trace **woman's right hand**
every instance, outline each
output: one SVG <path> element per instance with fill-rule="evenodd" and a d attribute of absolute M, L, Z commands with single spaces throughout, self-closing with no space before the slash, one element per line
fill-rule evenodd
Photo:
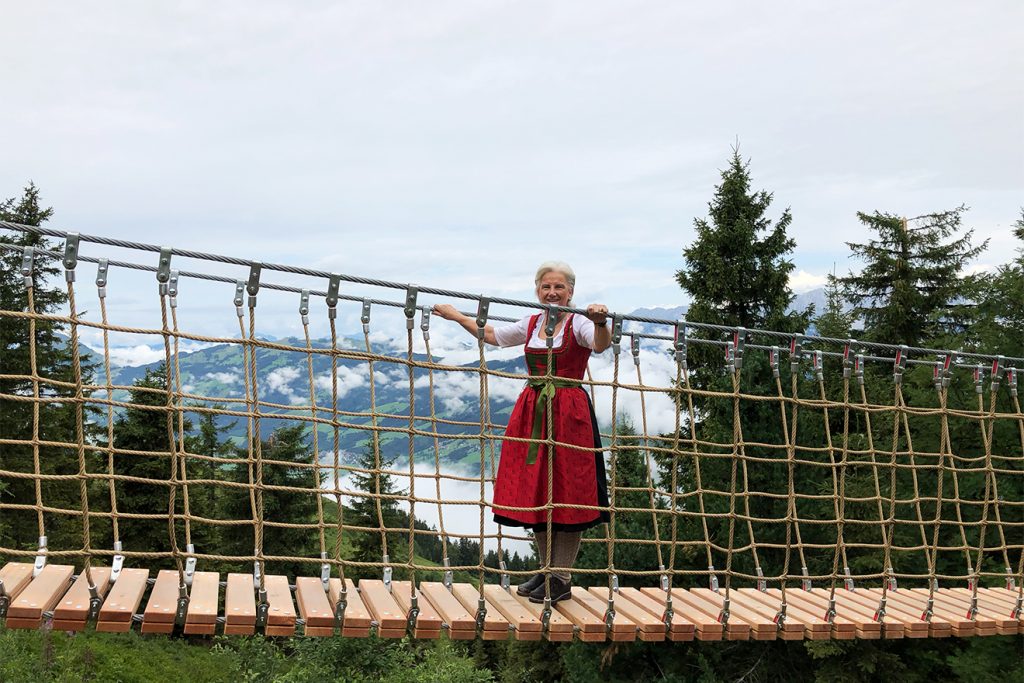
<path fill-rule="evenodd" d="M 461 316 L 460 312 L 451 304 L 435 304 L 433 307 L 433 313 L 447 320 L 458 320 Z"/>

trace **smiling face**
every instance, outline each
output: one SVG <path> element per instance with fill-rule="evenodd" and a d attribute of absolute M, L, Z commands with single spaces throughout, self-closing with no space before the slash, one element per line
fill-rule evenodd
<path fill-rule="evenodd" d="M 563 306 L 568 306 L 573 294 L 573 290 L 564 274 L 556 271 L 549 271 L 542 276 L 536 290 L 539 303 Z"/>

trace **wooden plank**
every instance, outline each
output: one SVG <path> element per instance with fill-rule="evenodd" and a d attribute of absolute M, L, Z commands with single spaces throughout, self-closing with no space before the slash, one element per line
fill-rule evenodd
<path fill-rule="evenodd" d="M 667 632 L 666 625 L 661 620 L 627 599 L 619 599 L 620 595 L 615 595 L 615 602 L 616 614 L 620 613 L 626 618 L 636 624 L 640 631 L 637 635 L 643 642 L 660 642 L 664 640 Z M 605 587 L 593 587 L 588 590 L 606 605 L 609 598 L 609 589 Z"/>
<path fill-rule="evenodd" d="M 439 637 L 442 624 L 442 620 L 440 616 L 426 597 L 421 595 L 417 591 L 417 603 L 420 610 L 413 630 L 413 637 L 427 639 Z M 412 581 L 394 581 L 392 585 L 392 596 L 402 611 L 408 614 L 411 609 Z"/>
<path fill-rule="evenodd" d="M 491 601 L 485 597 L 486 614 L 484 619 L 483 640 L 505 640 L 511 635 L 510 623 Z M 477 588 L 467 583 L 454 583 L 452 593 L 460 603 L 474 618 L 478 607 L 479 593 Z"/>
<path fill-rule="evenodd" d="M 143 632 L 150 632 L 146 627 L 148 623 L 151 627 L 156 623 L 165 623 L 174 621 L 179 593 L 178 571 L 166 569 L 159 571 L 144 611 Z"/>
<path fill-rule="evenodd" d="M 830 627 L 828 632 L 831 637 L 838 640 L 849 640 L 857 637 L 858 623 L 848 618 L 845 613 L 841 613 L 837 606 L 836 613 L 831 624 L 825 619 L 828 608 L 828 594 L 816 594 L 797 589 L 791 589 L 786 591 L 787 609 L 787 619 L 790 612 L 794 613 L 801 622 L 822 623 Z M 781 604 L 782 596 L 781 590 L 772 588 L 766 592 Z M 867 621 L 871 623 L 860 622 L 865 628 L 869 628 L 876 633 L 880 631 L 879 625 L 872 621 Z"/>
<path fill-rule="evenodd" d="M 342 635 L 348 637 L 368 637 L 371 626 L 372 616 L 362 599 L 352 579 L 345 579 L 346 591 L 346 606 L 344 614 L 344 621 L 342 627 Z M 341 590 L 341 580 L 333 577 L 329 582 L 329 597 L 332 608 L 337 604 Z"/>
<path fill-rule="evenodd" d="M 571 621 L 553 607 L 548 624 L 548 639 L 555 642 L 572 640 L 574 629 Z M 511 597 L 518 602 L 537 620 L 542 623 L 543 605 L 530 602 L 529 598 L 512 592 Z"/>
<path fill-rule="evenodd" d="M 593 613 L 580 603 L 573 599 L 561 601 L 555 604 L 554 609 L 572 623 L 576 630 L 580 640 L 586 642 L 604 642 L 606 638 L 606 628 L 603 620 Z"/>
<path fill-rule="evenodd" d="M 610 640 L 614 642 L 631 642 L 637 639 L 639 629 L 636 623 L 617 610 L 613 621 L 610 636 Z M 608 602 L 599 598 L 582 587 L 572 587 L 572 599 L 600 619 L 603 625 Z"/>
<path fill-rule="evenodd" d="M 749 625 L 741 621 L 726 626 L 720 623 L 717 619 L 718 612 L 713 605 L 690 594 L 688 590 L 680 588 L 671 588 L 674 604 L 686 610 L 687 618 L 695 622 L 696 638 L 702 641 L 715 641 L 725 639 L 728 635 L 730 640 L 746 640 L 749 636 L 750 630 Z"/>
<path fill-rule="evenodd" d="M 219 576 L 218 572 L 200 571 L 194 573 L 190 590 L 189 603 L 184 631 L 188 634 L 211 634 L 215 632 L 216 620 L 219 608 Z"/>
<path fill-rule="evenodd" d="M 974 626 L 971 621 L 955 614 L 941 605 L 936 605 L 932 610 L 932 622 L 927 622 L 922 619 L 928 602 L 920 596 L 903 590 L 887 591 L 886 611 L 897 609 L 906 615 L 904 623 L 911 627 L 906 638 L 913 638 L 916 632 L 913 630 L 924 628 L 932 638 L 944 638 L 950 635 L 961 636 L 974 636 Z M 877 599 L 882 597 L 882 588 L 863 589 L 865 593 Z"/>
<path fill-rule="evenodd" d="M 269 607 L 265 629 L 266 636 L 294 636 L 296 624 L 296 612 L 289 584 L 288 577 L 281 575 L 265 575 L 264 580 L 264 587 L 266 591 Z"/>
<path fill-rule="evenodd" d="M 83 571 L 54 609 L 53 621 L 55 629 L 70 631 L 85 630 L 91 597 L 87 580 Z M 106 595 L 109 588 L 110 567 L 93 567 L 91 570 L 92 578 L 101 599 Z"/>
<path fill-rule="evenodd" d="M 508 621 L 514 627 L 514 636 L 518 639 L 523 640 L 540 639 L 542 626 L 539 618 L 535 618 L 529 611 L 510 594 L 497 585 L 489 584 L 484 586 L 485 597 Z"/>
<path fill-rule="evenodd" d="M 303 634 L 309 636 L 326 636 L 333 635 L 334 627 L 334 618 L 333 609 L 320 579 L 312 577 L 297 577 L 295 594 L 299 613 L 305 623 Z"/>
<path fill-rule="evenodd" d="M 660 621 L 664 619 L 666 600 L 666 593 L 654 588 L 656 597 L 648 594 L 641 589 L 629 587 L 620 588 L 619 596 L 627 600 Z M 679 642 L 692 640 L 695 632 L 695 624 L 684 616 L 681 611 L 677 612 L 675 603 L 673 606 L 673 615 L 669 625 L 668 636 L 669 640 Z"/>
<path fill-rule="evenodd" d="M 835 595 L 837 606 L 841 605 L 844 609 L 856 612 L 859 617 L 868 619 L 873 623 L 879 624 L 873 619 L 878 602 L 869 596 L 863 595 L 860 590 L 849 591 L 844 588 L 836 591 Z M 881 637 L 885 639 L 900 639 L 904 638 L 909 629 L 906 623 L 892 614 L 887 613 L 882 619 L 879 625 Z M 857 632 L 861 638 L 872 639 L 871 635 L 862 631 Z M 811 589 L 815 592 L 826 593 L 825 589 Z"/>
<path fill-rule="evenodd" d="M 358 585 L 360 594 L 364 603 L 377 622 L 378 636 L 383 638 L 402 637 L 394 632 L 401 630 L 403 634 L 406 628 L 406 615 L 397 604 L 382 580 L 368 579 L 361 579 Z"/>
<path fill-rule="evenodd" d="M 4 589 L 11 602 L 28 586 L 32 578 L 33 563 L 27 563 L 11 562 L 0 568 L 0 580 L 4 584 Z"/>
<path fill-rule="evenodd" d="M 43 612 L 52 610 L 69 588 L 74 572 L 73 565 L 54 565 L 48 564 L 10 604 L 7 617 L 7 627 L 12 628 L 36 628 L 41 625 Z"/>
<path fill-rule="evenodd" d="M 419 589 L 421 593 L 430 603 L 443 621 L 448 625 L 450 634 L 457 631 L 472 631 L 475 635 L 476 625 L 475 618 L 441 582 L 428 582 L 420 583 Z"/>
<path fill-rule="evenodd" d="M 781 629 L 775 623 L 775 618 L 781 605 L 781 590 L 776 596 L 753 588 L 734 589 L 743 599 L 746 606 L 776 626 L 777 636 L 783 640 L 799 640 L 805 638 L 812 640 L 822 640 L 831 638 L 831 627 L 829 623 L 818 617 L 807 612 L 792 604 L 787 604 L 787 615 Z"/>
<path fill-rule="evenodd" d="M 1013 621 L 1011 614 L 1016 605 L 1016 599 L 998 593 L 994 593 L 986 589 L 979 589 L 977 593 L 979 604 L 987 605 L 991 614 L 998 619 Z M 958 596 L 970 601 L 971 590 L 964 588 L 939 589 L 939 593 Z M 1024 628 L 1024 612 L 1016 620 L 1018 628 Z"/>
<path fill-rule="evenodd" d="M 694 607 L 690 602 L 679 600 L 673 591 L 673 629 L 670 633 L 670 640 L 675 639 L 671 636 L 676 630 L 677 619 L 682 620 L 686 623 L 693 624 L 693 635 L 699 640 L 721 640 L 723 633 L 723 627 L 715 618 Z M 659 610 L 663 610 L 665 602 L 665 593 L 658 588 L 645 587 L 640 589 L 641 593 L 652 600 L 659 603 Z"/>
<path fill-rule="evenodd" d="M 253 574 L 245 573 L 228 573 L 225 596 L 225 616 L 224 633 L 228 635 L 251 635 L 255 633 L 256 605 Z"/>
<path fill-rule="evenodd" d="M 734 621 L 740 621 L 748 626 L 748 637 L 757 640 L 772 640 L 776 638 L 776 626 L 771 620 L 749 609 L 735 599 L 738 596 L 731 596 L 730 611 L 730 623 Z M 697 599 L 703 600 L 712 605 L 716 619 L 724 603 L 725 591 L 718 593 L 706 588 L 693 588 L 689 590 L 690 595 Z M 727 629 L 727 639 L 729 634 Z"/>
<path fill-rule="evenodd" d="M 104 632 L 126 632 L 131 629 L 132 619 L 138 609 L 147 588 L 147 581 L 150 573 L 147 568 L 123 568 L 114 585 L 109 588 L 107 596 L 100 610 L 96 630 Z"/>
<path fill-rule="evenodd" d="M 977 603 L 978 612 L 975 627 L 983 633 L 993 630 L 1000 635 L 1015 635 L 1018 631 L 1020 621 L 1010 618 L 1008 613 L 1002 613 L 992 605 L 979 593 Z M 971 598 L 969 590 L 966 594 L 950 593 L 940 589 L 934 593 L 935 604 L 942 604 L 955 612 L 959 610 L 966 618 L 971 602 Z M 927 599 L 928 589 L 911 589 Z"/>

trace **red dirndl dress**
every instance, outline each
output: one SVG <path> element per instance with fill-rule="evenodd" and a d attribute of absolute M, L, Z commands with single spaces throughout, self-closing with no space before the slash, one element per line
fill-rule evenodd
<path fill-rule="evenodd" d="M 608 496 L 602 444 L 595 414 L 588 392 L 581 385 L 567 386 L 565 382 L 545 385 L 542 379 L 547 373 L 548 348 L 531 348 L 527 345 L 524 357 L 532 380 L 519 396 L 506 429 L 506 436 L 530 439 L 539 420 L 539 439 L 547 439 L 548 411 L 552 411 L 554 439 L 561 444 L 554 447 L 551 521 L 553 530 L 580 531 L 608 521 Z M 505 440 L 502 446 L 493 499 L 494 521 L 499 524 L 541 530 L 547 529 L 548 511 L 542 508 L 548 503 L 548 447 L 542 444 L 534 450 L 535 461 L 531 463 L 530 443 Z M 583 380 L 591 350 L 575 341 L 571 313 L 564 323 L 561 345 L 552 350 L 552 376 L 577 381 Z M 530 319 L 527 334 L 528 344 L 541 317 L 540 313 Z M 564 504 L 600 506 L 605 510 L 558 507 Z M 539 508 L 535 510 L 517 510 L 508 508 Z M 542 403 L 538 414 L 537 407 L 538 399 Z"/>

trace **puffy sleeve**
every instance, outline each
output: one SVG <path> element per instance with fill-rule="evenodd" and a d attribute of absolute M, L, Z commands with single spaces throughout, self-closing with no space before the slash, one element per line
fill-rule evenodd
<path fill-rule="evenodd" d="M 573 329 L 577 342 L 586 348 L 593 349 L 594 343 L 595 325 L 591 320 L 582 315 L 573 315 Z M 612 320 L 609 318 L 606 322 L 606 326 L 610 326 Z"/>
<path fill-rule="evenodd" d="M 508 347 L 522 345 L 526 343 L 530 316 L 527 316 L 515 323 L 494 328 L 494 336 L 498 346 L 503 347 Z"/>

